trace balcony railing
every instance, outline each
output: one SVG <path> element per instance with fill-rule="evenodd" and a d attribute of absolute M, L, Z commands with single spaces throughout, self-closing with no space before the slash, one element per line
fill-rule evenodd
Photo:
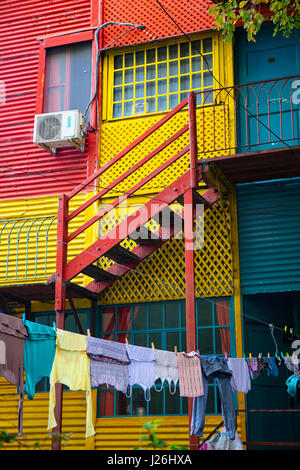
<path fill-rule="evenodd" d="M 195 95 L 203 95 L 197 101 L 203 103 L 197 114 L 198 138 L 198 158 L 207 158 L 211 156 L 216 156 L 215 152 L 227 154 L 232 153 L 241 153 L 281 147 L 299 145 L 300 141 L 300 75 L 295 76 L 251 83 L 201 92 Z"/>
<path fill-rule="evenodd" d="M 56 244 L 56 216 L 50 216 L 46 217 L 27 218 L 13 219 L 0 219 L 0 283 L 17 280 L 27 280 L 42 279 L 46 277 L 55 270 Z"/>

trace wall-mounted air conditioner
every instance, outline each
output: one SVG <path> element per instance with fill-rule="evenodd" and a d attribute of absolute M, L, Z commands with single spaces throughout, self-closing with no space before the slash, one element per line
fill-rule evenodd
<path fill-rule="evenodd" d="M 55 153 L 57 148 L 74 146 L 82 152 L 84 151 L 85 135 L 85 123 L 83 114 L 77 110 L 71 110 L 52 113 L 48 113 L 37 115 L 35 117 L 33 142 L 40 147 L 52 153 Z"/>

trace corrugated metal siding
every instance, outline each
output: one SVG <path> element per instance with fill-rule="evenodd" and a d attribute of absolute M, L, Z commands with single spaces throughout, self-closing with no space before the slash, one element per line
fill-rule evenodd
<path fill-rule="evenodd" d="M 89 151 L 88 142 L 86 152 L 82 154 L 72 149 L 60 150 L 58 156 L 53 156 L 40 149 L 32 143 L 34 119 L 36 100 L 39 48 L 38 37 L 59 32 L 65 32 L 90 26 L 90 0 L 45 0 L 41 1 L 23 0 L 1 0 L 0 5 L 0 80 L 4 81 L 6 94 L 5 103 L 0 105 L 0 149 L 1 165 L 0 198 L 4 199 L 60 193 L 68 191 L 87 177 L 87 155 Z"/>
<path fill-rule="evenodd" d="M 300 178 L 288 180 L 240 185 L 237 189 L 238 219 L 240 255 L 241 283 L 243 294 L 249 294 L 267 292 L 280 292 L 300 289 Z"/>
<path fill-rule="evenodd" d="M 49 393 L 37 393 L 33 400 L 28 400 L 26 396 L 24 400 L 23 423 L 23 436 L 20 437 L 20 443 L 16 442 L 4 445 L 4 449 L 9 450 L 31 450 L 35 442 L 39 442 L 39 450 L 47 450 L 51 449 L 51 433 L 47 429 L 48 421 Z M 87 441 L 85 438 L 86 418 L 86 403 L 85 392 L 72 392 L 68 391 L 63 393 L 63 403 L 62 434 L 71 434 L 68 441 L 61 441 L 66 444 L 65 450 L 80 450 L 85 449 Z M 17 433 L 18 397 L 15 386 L 10 385 L 4 378 L 0 377 L 0 430 L 5 430 L 6 432 Z M 93 411 L 95 414 L 95 406 Z"/>
<path fill-rule="evenodd" d="M 150 0 L 146 0 L 143 2 L 136 2 L 133 0 L 111 0 L 105 3 L 104 10 L 104 22 L 113 21 L 127 22 L 137 24 L 145 24 L 147 28 L 143 31 L 135 30 L 125 35 L 113 44 L 114 47 L 144 43 L 159 39 L 182 35 L 182 31 L 179 28 L 162 9 L 157 2 Z M 209 0 L 164 0 L 163 6 L 166 10 L 185 33 L 191 33 L 199 31 L 207 30 L 212 28 L 212 18 L 208 13 L 208 9 L 213 3 Z M 108 44 L 124 32 L 125 27 L 109 26 L 104 31 L 104 43 Z"/>
<path fill-rule="evenodd" d="M 159 439 L 165 441 L 166 445 L 176 444 L 182 446 L 189 447 L 189 433 L 188 416 L 150 416 L 146 417 L 98 418 L 96 424 L 95 450 L 132 450 L 139 445 L 139 440 L 141 436 L 147 434 L 146 430 L 142 427 L 145 422 L 152 420 L 159 419 L 163 420 L 156 433 Z M 222 420 L 222 416 L 215 416 L 207 415 L 205 421 L 204 437 L 207 437 Z M 240 417 L 237 420 L 237 432 L 241 435 Z"/>
<path fill-rule="evenodd" d="M 58 196 L 51 197 L 1 201 L 0 210 L 0 284 L 20 284 L 45 281 L 47 277 L 55 273 L 56 267 L 56 251 L 57 245 L 56 220 L 54 220 L 48 233 L 42 228 L 39 232 L 39 241 L 37 245 L 37 228 L 41 227 L 41 222 L 38 217 L 57 216 Z M 85 245 L 85 233 L 76 237 L 68 246 L 68 259 L 72 258 L 82 251 Z M 85 222 L 86 213 L 84 211 L 70 222 L 70 232 L 72 232 Z M 85 202 L 88 195 L 83 193 L 72 199 L 70 206 L 70 212 Z M 81 285 L 84 281 L 84 275 L 75 277 L 74 281 Z M 21 219 L 18 223 L 10 219 Z M 37 220 L 35 228 L 33 223 Z M 23 221 L 28 218 L 28 222 Z"/>

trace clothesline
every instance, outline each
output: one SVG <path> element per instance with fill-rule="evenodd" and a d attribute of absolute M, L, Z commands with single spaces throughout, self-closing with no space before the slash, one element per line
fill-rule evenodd
<path fill-rule="evenodd" d="M 93 435 L 91 396 L 91 388 L 107 384 L 124 393 L 128 398 L 132 396 L 132 388 L 135 384 L 144 390 L 145 401 L 151 401 L 150 391 L 152 387 L 158 392 L 162 390 L 166 380 L 169 384 L 169 391 L 174 396 L 178 382 L 180 397 L 194 397 L 195 408 L 193 432 L 202 434 L 208 390 L 208 377 L 216 378 L 223 406 L 225 427 L 234 435 L 233 413 L 234 415 L 233 391 L 248 393 L 251 388 L 250 379 L 254 379 L 265 369 L 269 375 L 278 375 L 277 365 L 274 357 L 236 358 L 221 355 L 209 356 L 201 355 L 199 351 L 185 352 L 178 352 L 175 345 L 174 351 L 157 350 L 151 341 L 151 348 L 129 344 L 127 337 L 125 343 L 92 337 L 88 329 L 86 335 L 71 332 L 57 328 L 54 321 L 52 327 L 26 320 L 24 314 L 22 320 L 8 315 L 0 314 L 0 341 L 6 344 L 5 362 L 0 361 L 0 373 L 9 381 L 13 371 L 18 378 L 24 375 L 19 372 L 25 370 L 26 380 L 24 390 L 30 400 L 34 398 L 36 384 L 44 377 L 50 378 L 48 431 L 57 425 L 54 413 L 55 395 L 55 383 L 61 383 L 67 386 L 71 391 L 80 390 L 86 391 L 87 408 L 86 425 L 86 437 Z M 14 385 L 20 386 L 19 411 L 19 429 L 22 428 L 23 383 L 14 380 Z M 290 369 L 296 374 L 290 377 L 297 380 L 286 385 L 294 394 L 298 381 L 298 370 Z M 284 364 L 289 368 L 292 364 L 285 359 Z M 159 390 L 157 382 L 160 378 L 161 384 Z M 15 340 L 20 345 L 16 349 Z M 14 363 L 8 362 L 13 358 Z M 172 391 L 170 386 L 174 384 Z"/>
<path fill-rule="evenodd" d="M 123 265 L 119 262 L 115 262 L 115 264 L 131 272 L 134 272 L 148 278 L 153 280 L 158 283 L 162 284 L 167 287 L 174 287 L 174 286 L 164 282 L 164 280 L 146 274 L 142 272 L 137 270 L 136 268 L 131 268 L 127 266 L 129 265 Z M 283 328 L 273 325 L 273 323 L 269 323 L 248 314 L 242 313 L 241 311 L 241 315 L 244 317 L 250 318 L 256 321 L 269 327 L 272 326 L 273 328 L 283 332 L 287 331 L 286 330 L 286 326 Z M 214 305 L 214 301 L 211 300 L 207 298 L 201 297 L 201 300 L 208 302 L 209 302 Z M 228 305 L 228 310 L 234 313 L 234 309 L 229 306 Z M 186 290 L 186 294 L 188 293 L 194 295 L 194 292 L 192 292 L 188 290 Z M 300 336 L 293 333 L 295 337 L 295 338 L 300 339 Z M 85 251 L 89 254 L 94 254 L 87 250 Z M 66 244 L 68 243 L 64 242 L 62 243 Z"/>

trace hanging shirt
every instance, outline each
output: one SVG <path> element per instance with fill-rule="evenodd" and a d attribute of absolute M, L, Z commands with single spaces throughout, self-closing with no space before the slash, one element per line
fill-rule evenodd
<path fill-rule="evenodd" d="M 53 328 L 48 326 L 25 320 L 23 320 L 24 324 L 27 328 L 28 336 L 25 341 L 24 352 L 24 369 L 26 373 L 26 381 L 24 391 L 28 395 L 28 399 L 33 399 L 36 386 L 43 377 L 50 377 L 50 375 L 54 359 L 56 347 L 56 334 Z"/>
<path fill-rule="evenodd" d="M 251 382 L 250 378 L 249 369 L 245 359 L 243 358 L 228 358 L 228 368 L 232 371 L 231 382 L 232 390 L 234 391 L 248 393 L 249 390 L 251 390 Z"/>
<path fill-rule="evenodd" d="M 125 344 L 107 340 L 91 337 L 87 337 L 87 353 L 90 358 L 90 364 L 91 386 L 96 387 L 102 384 L 108 384 L 115 387 L 118 390 L 126 393 L 128 386 L 128 368 L 129 360 Z"/>
<path fill-rule="evenodd" d="M 150 391 L 151 387 L 155 385 L 155 357 L 153 349 L 139 346 L 130 345 L 126 345 L 127 354 L 130 360 L 130 363 L 128 367 L 129 377 L 128 376 L 129 393 L 128 397 L 131 396 L 132 390 L 133 385 L 138 385 L 142 387 L 144 391 L 145 400 L 150 402 Z"/>
<path fill-rule="evenodd" d="M 155 366 L 155 380 L 161 379 L 161 388 L 159 389 L 155 386 L 156 391 L 161 391 L 163 387 L 163 382 L 166 380 L 169 384 L 169 390 L 171 394 L 175 394 L 176 390 L 176 386 L 178 381 L 178 369 L 177 364 L 176 353 L 171 351 L 155 350 L 155 357 L 156 361 Z M 173 391 L 172 393 L 171 386 L 173 382 Z"/>
<path fill-rule="evenodd" d="M 0 339 L 1 351 L 0 372 L 0 376 L 2 376 L 10 383 L 17 386 L 19 390 L 18 417 L 18 435 L 22 435 L 23 413 L 24 383 L 24 342 L 27 335 L 27 331 L 21 319 L 8 315 L 0 313 Z"/>
<path fill-rule="evenodd" d="M 204 395 L 200 359 L 196 352 L 187 353 L 181 352 L 183 353 L 177 353 L 177 361 L 179 384 L 180 392 L 180 396 L 191 397 L 195 397 Z"/>
<path fill-rule="evenodd" d="M 83 335 L 73 333 L 63 330 L 57 329 L 56 350 L 50 377 L 50 387 L 48 429 L 49 430 L 57 426 L 54 414 L 55 400 L 55 384 L 60 383 L 66 385 L 71 391 L 80 390 L 86 391 L 86 400 L 87 404 L 86 417 L 86 437 L 92 436 L 95 432 L 92 421 L 92 408 L 91 393 L 90 370 L 90 359 L 87 354 L 87 337 Z"/>

